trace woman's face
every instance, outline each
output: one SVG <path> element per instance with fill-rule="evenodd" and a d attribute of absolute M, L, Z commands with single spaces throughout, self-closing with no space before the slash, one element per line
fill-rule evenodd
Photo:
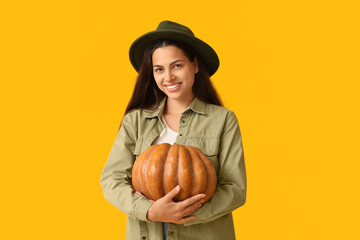
<path fill-rule="evenodd" d="M 161 47 L 156 49 L 153 53 L 152 57 L 153 69 L 153 75 L 159 89 L 165 93 L 168 97 L 170 99 L 185 101 L 193 99 L 193 95 L 192 88 L 195 79 L 195 75 L 198 71 L 198 65 L 196 59 L 192 62 L 186 57 L 181 49 L 175 46 L 170 45 L 170 46 Z"/>

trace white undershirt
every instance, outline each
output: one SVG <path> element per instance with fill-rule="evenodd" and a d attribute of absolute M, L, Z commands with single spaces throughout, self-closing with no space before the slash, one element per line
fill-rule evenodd
<path fill-rule="evenodd" d="M 165 127 L 161 134 L 157 137 L 153 143 L 153 145 L 156 144 L 167 143 L 171 144 L 171 145 L 175 143 L 178 133 L 172 130 L 168 125 L 165 120 L 164 116 L 162 116 L 162 122 L 164 123 Z"/>

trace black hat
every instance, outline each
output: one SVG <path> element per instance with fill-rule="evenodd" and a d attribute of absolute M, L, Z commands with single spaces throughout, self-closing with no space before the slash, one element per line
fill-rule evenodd
<path fill-rule="evenodd" d="M 219 66 L 219 59 L 215 51 L 207 44 L 201 40 L 195 37 L 192 31 L 187 27 L 177 23 L 169 21 L 162 21 L 158 26 L 156 30 L 145 34 L 140 37 L 133 42 L 130 48 L 129 54 L 131 62 L 136 71 L 139 71 L 141 65 L 144 52 L 148 45 L 157 40 L 162 39 L 169 39 L 184 43 L 192 47 L 197 54 L 201 59 L 205 65 L 208 71 L 210 76 L 214 74 L 217 70 Z"/>

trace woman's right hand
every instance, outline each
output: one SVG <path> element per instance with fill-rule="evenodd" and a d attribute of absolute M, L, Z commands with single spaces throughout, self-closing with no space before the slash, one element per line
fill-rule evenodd
<path fill-rule="evenodd" d="M 187 216 L 200 207 L 204 200 L 205 194 L 199 194 L 191 197 L 180 202 L 175 202 L 172 200 L 180 191 L 180 186 L 178 186 L 173 189 L 167 194 L 163 197 L 154 202 L 152 206 L 149 209 L 147 213 L 147 218 L 152 221 L 166 222 L 170 222 L 178 224 L 183 224 L 196 218 L 194 216 Z"/>

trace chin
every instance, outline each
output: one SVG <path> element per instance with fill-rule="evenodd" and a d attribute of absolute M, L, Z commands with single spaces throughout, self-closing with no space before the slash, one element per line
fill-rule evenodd
<path fill-rule="evenodd" d="M 169 99 L 176 99 L 177 100 L 182 98 L 184 96 L 182 96 L 178 94 L 170 93 L 168 93 L 166 94 Z"/>

